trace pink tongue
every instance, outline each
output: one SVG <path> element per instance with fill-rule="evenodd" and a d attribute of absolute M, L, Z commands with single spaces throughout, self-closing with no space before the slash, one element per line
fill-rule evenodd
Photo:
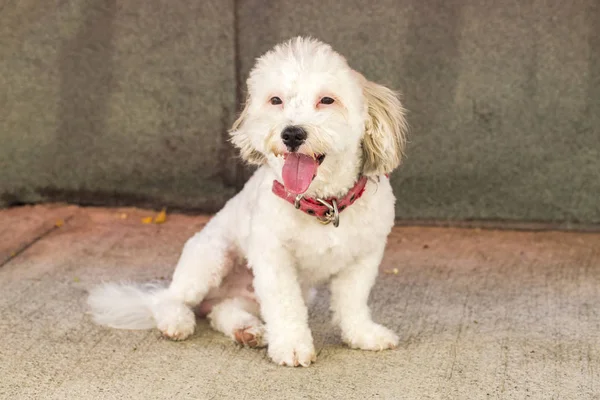
<path fill-rule="evenodd" d="M 313 179 L 316 174 L 318 164 L 316 160 L 306 155 L 298 153 L 288 153 L 282 170 L 282 175 L 285 188 L 290 192 L 296 194 L 302 194 L 307 190 Z"/>

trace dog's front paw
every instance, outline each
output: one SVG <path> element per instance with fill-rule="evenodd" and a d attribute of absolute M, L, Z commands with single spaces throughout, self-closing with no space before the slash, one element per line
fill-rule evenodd
<path fill-rule="evenodd" d="M 316 361 L 316 355 L 313 343 L 312 337 L 310 333 L 294 340 L 284 336 L 283 338 L 278 338 L 278 340 L 271 340 L 271 335 L 268 347 L 268 353 L 270 357 L 276 364 L 284 366 L 291 366 L 295 367 L 299 366 L 308 367 L 311 363 Z"/>
<path fill-rule="evenodd" d="M 366 326 L 356 327 L 350 332 L 344 333 L 343 340 L 350 348 L 377 351 L 396 348 L 399 342 L 398 336 L 393 332 L 384 326 L 375 323 L 371 323 Z"/>

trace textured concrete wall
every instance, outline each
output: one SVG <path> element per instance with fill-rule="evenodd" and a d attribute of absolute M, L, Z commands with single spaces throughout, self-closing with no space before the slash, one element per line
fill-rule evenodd
<path fill-rule="evenodd" d="M 236 167 L 226 140 L 226 132 L 236 113 L 233 3 L 220 1 L 159 1 L 129 0 L 125 2 L 98 0 L 51 1 L 21 0 L 7 3 L 0 12 L 0 109 L 3 115 L 0 122 L 2 180 L 0 184 L 1 199 L 4 204 L 27 202 L 61 200 L 91 204 L 129 204 L 166 205 L 213 210 L 236 190 L 229 182 Z"/>
<path fill-rule="evenodd" d="M 178 0 L 156 2 L 81 0 L 49 4 L 25 0 L 6 4 L 0 13 L 0 109 L 8 111 L 0 121 L 1 204 L 57 199 L 88 203 L 152 204 L 213 211 L 243 183 L 244 175 L 224 137 L 254 59 L 277 42 L 298 34 L 308 34 L 329 42 L 349 59 L 350 64 L 370 78 L 403 92 L 412 131 L 405 165 L 392 176 L 398 199 L 397 216 L 407 219 L 501 219 L 600 223 L 600 6 L 596 0 L 578 0 L 570 2 L 518 1 L 379 0 L 374 2 L 322 0 L 256 0 L 183 2 Z"/>

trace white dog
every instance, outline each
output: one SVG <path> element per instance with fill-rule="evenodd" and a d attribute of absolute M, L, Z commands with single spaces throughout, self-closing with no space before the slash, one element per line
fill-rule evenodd
<path fill-rule="evenodd" d="M 345 59 L 326 44 L 310 38 L 297 38 L 276 47 L 259 58 L 247 81 L 249 95 L 244 108 L 230 133 L 244 160 L 260 166 L 242 190 L 217 213 L 202 230 L 186 242 L 169 287 L 106 284 L 91 291 L 89 302 L 95 322 L 116 328 L 145 329 L 156 327 L 167 337 L 177 340 L 185 339 L 195 331 L 195 311 L 208 316 L 212 327 L 239 342 L 254 347 L 268 345 L 268 354 L 278 365 L 307 366 L 316 359 L 312 335 L 308 325 L 307 301 L 314 285 L 330 281 L 333 322 L 340 327 L 343 341 L 353 348 L 379 350 L 397 347 L 398 336 L 372 320 L 367 300 L 376 278 L 388 235 L 394 223 L 394 196 L 387 175 L 399 165 L 405 141 L 406 126 L 403 107 L 393 91 L 369 81 L 349 67 Z"/>

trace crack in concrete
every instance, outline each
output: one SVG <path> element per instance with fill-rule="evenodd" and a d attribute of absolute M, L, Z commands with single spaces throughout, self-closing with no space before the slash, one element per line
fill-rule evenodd
<path fill-rule="evenodd" d="M 61 227 L 55 224 L 54 225 L 29 241 L 0 261 L 0 269 L 6 265 L 23 253 L 28 249 L 38 242 L 46 237 L 56 230 L 60 229 Z M 73 214 L 69 216 L 64 218 L 64 222 L 65 224 L 73 218 Z"/>

